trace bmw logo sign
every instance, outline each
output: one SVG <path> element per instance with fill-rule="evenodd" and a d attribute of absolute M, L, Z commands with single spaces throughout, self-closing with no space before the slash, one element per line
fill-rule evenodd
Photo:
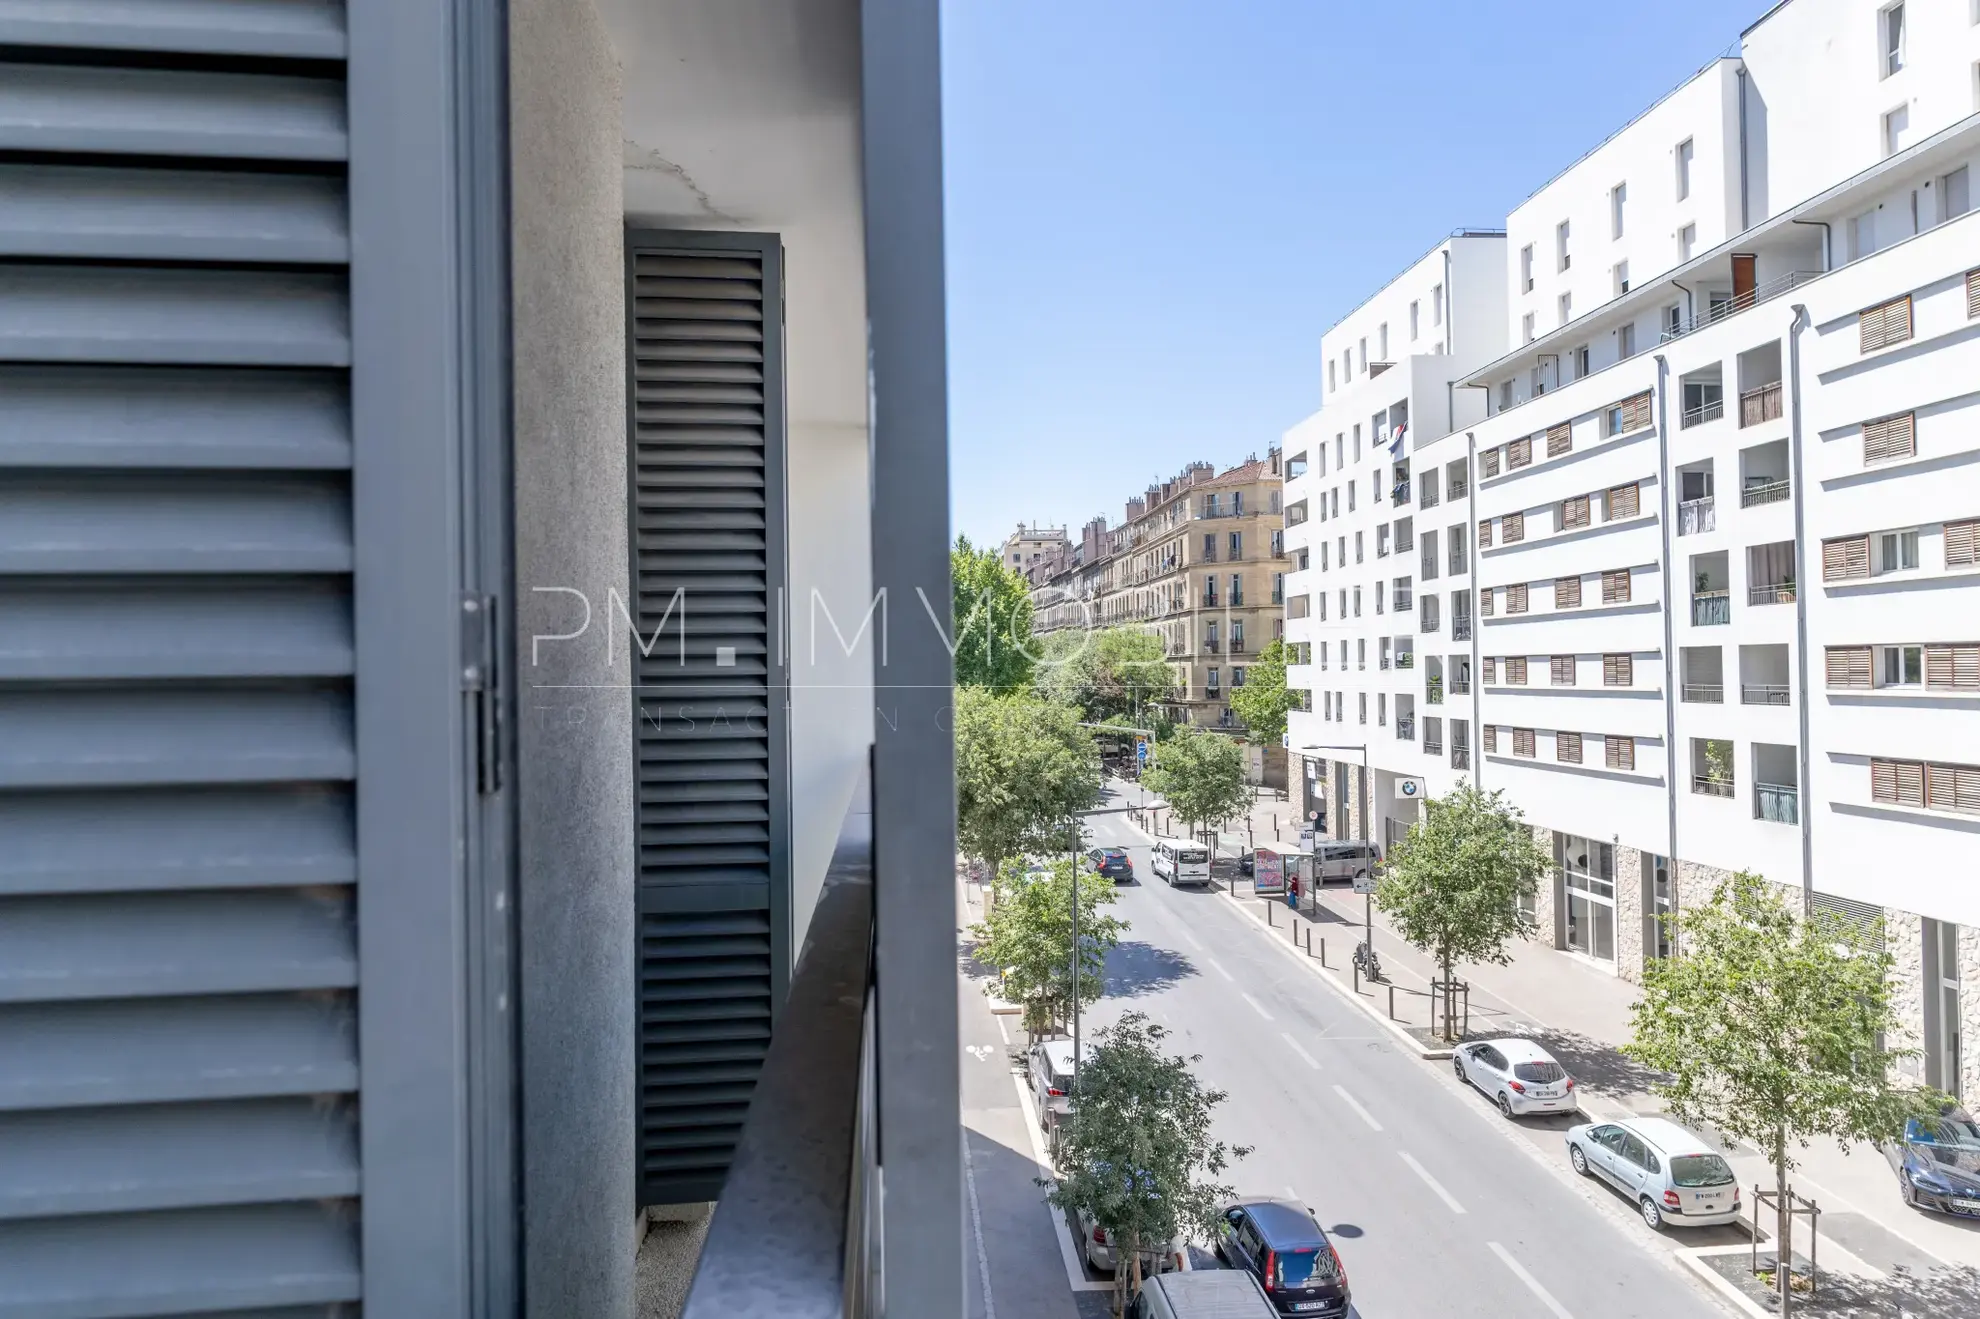
<path fill-rule="evenodd" d="M 1405 779 L 1400 782 L 1400 794 L 1405 798 L 1416 798 L 1420 792 L 1420 782 L 1414 779 Z"/>

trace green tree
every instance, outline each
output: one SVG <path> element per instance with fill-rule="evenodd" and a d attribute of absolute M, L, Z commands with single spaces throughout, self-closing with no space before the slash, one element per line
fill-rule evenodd
<path fill-rule="evenodd" d="M 1251 1152 L 1211 1138 L 1212 1112 L 1227 1097 L 1225 1092 L 1205 1088 L 1191 1070 L 1201 1057 L 1166 1053 L 1167 1030 L 1132 1010 L 1102 1032 L 1077 1068 L 1073 1116 L 1060 1160 L 1061 1175 L 1048 1196 L 1055 1207 L 1089 1215 L 1115 1245 L 1115 1308 L 1118 1315 L 1139 1289 L 1143 1249 L 1163 1250 L 1174 1237 L 1207 1242 L 1221 1229 L 1220 1208 L 1235 1192 L 1217 1180 L 1232 1162 Z"/>
<path fill-rule="evenodd" d="M 1072 951 L 1072 909 L 1076 885 L 1079 914 L 1078 1002 L 1089 1005 L 1104 994 L 1104 961 L 1129 926 L 1119 918 L 1101 913 L 1101 908 L 1117 901 L 1113 881 L 1063 857 L 1048 864 L 1043 875 L 1032 875 L 1021 860 L 1007 860 L 998 874 L 985 920 L 972 927 L 975 959 L 1002 972 L 1002 995 L 1023 1009 L 1025 1025 L 1034 1037 L 1058 1030 L 1070 1021 L 1074 983 Z"/>
<path fill-rule="evenodd" d="M 1455 1039 L 1453 968 L 1460 963 L 1507 963 L 1506 942 L 1531 930 L 1533 924 L 1523 909 L 1553 865 L 1519 812 L 1498 792 L 1487 793 L 1466 782 L 1442 799 L 1428 802 L 1425 815 L 1392 850 L 1373 899 L 1406 940 L 1432 957 L 1439 969 L 1444 986 L 1442 1031 L 1446 1039 Z"/>
<path fill-rule="evenodd" d="M 1170 701 L 1177 688 L 1176 674 L 1167 659 L 1163 640 L 1153 632 L 1131 627 L 1115 627 L 1099 631 L 1092 639 L 1097 664 L 1092 694 L 1087 707 L 1089 719 L 1102 720 L 1119 716 L 1142 718 L 1148 706 Z"/>
<path fill-rule="evenodd" d="M 1268 644 L 1246 671 L 1244 684 L 1231 689 L 1229 700 L 1232 710 L 1246 724 L 1248 740 L 1257 745 L 1280 745 L 1287 731 L 1287 714 L 1299 705 L 1298 695 L 1288 689 L 1286 682 L 1287 648 L 1282 640 L 1275 639 Z"/>
<path fill-rule="evenodd" d="M 1234 739 L 1203 731 L 1190 731 L 1158 746 L 1155 766 L 1145 776 L 1149 786 L 1165 798 L 1178 817 L 1187 823 L 1192 833 L 1203 826 L 1219 824 L 1248 809 L 1253 796 L 1244 778 L 1243 751 Z"/>
<path fill-rule="evenodd" d="M 1005 693 L 1028 685 L 1034 668 L 1031 651 L 1032 607 L 1028 584 L 1022 575 L 1003 564 L 997 551 L 975 549 L 966 537 L 959 537 L 952 552 L 952 573 L 955 682 L 960 686 L 984 686 Z"/>
<path fill-rule="evenodd" d="M 1026 693 L 1002 695 L 982 687 L 958 687 L 956 694 L 955 723 L 958 844 L 965 855 L 996 872 L 1007 858 L 1063 850 L 1072 844 L 1071 820 L 1097 800 L 1100 787 L 1099 760 L 1090 733 L 1078 726 L 1077 711 L 1045 703 Z"/>
<path fill-rule="evenodd" d="M 1775 1231 L 1776 1243 L 1790 1243 L 1789 1174 L 1812 1136 L 1829 1136 L 1845 1142 L 1890 1139 L 1909 1116 L 1930 1114 L 1945 1097 L 1898 1082 L 1889 1065 L 1915 1051 L 1887 1048 L 1881 1042 L 1902 1029 L 1891 1003 L 1889 979 L 1894 960 L 1884 949 L 1881 927 L 1820 910 L 1805 917 L 1778 886 L 1743 871 L 1718 886 L 1710 902 L 1664 917 L 1680 955 L 1648 964 L 1627 1054 L 1670 1077 L 1654 1088 L 1677 1120 L 1714 1129 L 1770 1153 L 1782 1205 Z M 1792 1306 L 1789 1268 L 1775 1270 L 1782 1314 Z"/>
<path fill-rule="evenodd" d="M 1035 638 L 1033 649 L 1036 660 L 1032 681 L 1035 693 L 1046 702 L 1077 709 L 1084 718 L 1091 719 L 1099 666 L 1098 654 L 1092 643 L 1092 634 L 1076 628 L 1067 628 Z"/>

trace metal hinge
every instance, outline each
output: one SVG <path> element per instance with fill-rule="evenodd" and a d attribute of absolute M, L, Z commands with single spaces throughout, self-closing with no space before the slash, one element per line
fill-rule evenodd
<path fill-rule="evenodd" d="M 498 792 L 502 786 L 501 704 L 499 674 L 496 663 L 497 645 L 497 598 L 492 595 L 464 593 L 460 601 L 462 689 L 467 695 L 478 791 L 486 795 Z"/>

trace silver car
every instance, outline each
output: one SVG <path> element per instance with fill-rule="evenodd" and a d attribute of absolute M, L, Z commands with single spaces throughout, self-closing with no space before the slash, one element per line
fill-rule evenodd
<path fill-rule="evenodd" d="M 1491 1098 L 1508 1119 L 1539 1112 L 1578 1112 L 1578 1099 L 1573 1077 L 1538 1044 L 1525 1038 L 1511 1037 L 1460 1045 L 1453 1053 L 1453 1068 L 1458 1080 L 1471 1084 Z"/>
<path fill-rule="evenodd" d="M 1054 1039 L 1037 1042 L 1027 1053 L 1027 1074 L 1040 1127 L 1050 1140 L 1053 1154 L 1057 1154 L 1057 1128 L 1069 1112 L 1073 1073 L 1076 1067 L 1071 1039 Z"/>
<path fill-rule="evenodd" d="M 1635 1201 L 1644 1220 L 1651 1228 L 1722 1225 L 1738 1221 L 1741 1215 L 1740 1193 L 1735 1175 L 1723 1157 L 1691 1132 L 1665 1118 L 1645 1117 L 1606 1123 L 1576 1125 L 1565 1134 L 1569 1158 L 1576 1173 L 1603 1178 Z"/>

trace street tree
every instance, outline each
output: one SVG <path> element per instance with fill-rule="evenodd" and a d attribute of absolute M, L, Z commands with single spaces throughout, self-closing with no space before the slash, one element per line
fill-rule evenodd
<path fill-rule="evenodd" d="M 1300 704 L 1297 694 L 1288 689 L 1286 681 L 1287 647 L 1282 640 L 1275 639 L 1268 644 L 1246 671 L 1244 685 L 1232 688 L 1229 699 L 1232 710 L 1246 725 L 1248 739 L 1255 745 L 1280 745 L 1287 730 L 1287 715 Z"/>
<path fill-rule="evenodd" d="M 1021 859 L 1006 860 L 998 873 L 985 919 L 973 927 L 974 959 L 1003 973 L 1000 994 L 1022 1009 L 1025 1026 L 1033 1037 L 1055 1033 L 1070 1023 L 1076 975 L 1079 1004 L 1088 1005 L 1104 994 L 1103 963 L 1129 925 L 1101 909 L 1117 901 L 1114 882 L 1062 856 L 1042 867 L 1043 874 L 1032 874 Z M 1072 955 L 1074 894 L 1078 902 L 1079 957 L 1076 974 Z"/>
<path fill-rule="evenodd" d="M 1895 959 L 1884 951 L 1881 925 L 1820 910 L 1804 915 L 1778 886 L 1743 871 L 1718 886 L 1709 902 L 1663 917 L 1680 955 L 1648 963 L 1626 1053 L 1669 1077 L 1654 1088 L 1677 1120 L 1717 1130 L 1769 1153 L 1775 1169 L 1778 1212 L 1775 1237 L 1782 1264 L 1775 1271 L 1782 1315 L 1792 1306 L 1789 1179 L 1798 1152 L 1819 1135 L 1849 1142 L 1891 1139 L 1910 1116 L 1929 1115 L 1946 1097 L 1898 1080 L 1891 1064 L 1916 1052 L 1884 1044 L 1902 1031 L 1891 1000 L 1890 973 Z"/>
<path fill-rule="evenodd" d="M 1079 727 L 1077 712 L 1068 707 L 1048 704 L 1025 692 L 999 694 L 984 687 L 959 687 L 956 692 L 955 725 L 958 843 L 963 853 L 995 874 L 1007 858 L 1061 851 L 1073 845 L 1072 822 L 1097 800 L 1101 784 L 1098 756 L 1090 732 Z"/>
<path fill-rule="evenodd" d="M 1502 792 L 1487 793 L 1466 782 L 1443 798 L 1427 802 L 1425 815 L 1391 851 L 1373 899 L 1404 939 L 1430 956 L 1439 968 L 1444 989 L 1442 1032 L 1446 1040 L 1456 1038 L 1454 967 L 1461 963 L 1503 964 L 1510 960 L 1507 941 L 1530 932 L 1533 923 L 1525 912 L 1553 861 Z"/>
<path fill-rule="evenodd" d="M 1078 707 L 1089 721 L 1122 721 L 1151 727 L 1153 711 L 1174 697 L 1177 679 L 1165 656 L 1164 644 L 1158 636 L 1139 628 L 1117 627 L 1091 632 L 1069 629 L 1042 636 L 1033 647 L 1038 659 L 1032 682 L 1041 698 Z"/>
<path fill-rule="evenodd" d="M 976 550 L 966 537 L 959 537 L 952 551 L 952 616 L 955 680 L 958 686 L 984 686 L 1007 693 L 1028 685 L 1033 671 L 1031 598 L 1026 578 L 1003 563 L 997 550 Z"/>
<path fill-rule="evenodd" d="M 1253 797 L 1245 780 L 1242 749 L 1234 739 L 1209 732 L 1189 731 L 1156 746 L 1156 765 L 1144 776 L 1150 787 L 1162 795 L 1178 817 L 1187 823 L 1192 833 L 1203 827 L 1221 823 L 1247 810 Z"/>
<path fill-rule="evenodd" d="M 1164 1249 L 1173 1238 L 1208 1242 L 1220 1228 L 1220 1209 L 1235 1193 L 1219 1180 L 1231 1163 L 1252 1151 L 1212 1139 L 1212 1113 L 1227 1097 L 1224 1091 L 1205 1088 L 1191 1069 L 1201 1058 L 1166 1052 L 1167 1030 L 1132 1010 L 1102 1032 L 1077 1066 L 1071 1126 L 1064 1138 L 1059 1177 L 1048 1198 L 1058 1208 L 1090 1216 L 1112 1241 L 1117 1262 L 1114 1299 L 1117 1315 L 1140 1288 L 1142 1251 Z"/>

